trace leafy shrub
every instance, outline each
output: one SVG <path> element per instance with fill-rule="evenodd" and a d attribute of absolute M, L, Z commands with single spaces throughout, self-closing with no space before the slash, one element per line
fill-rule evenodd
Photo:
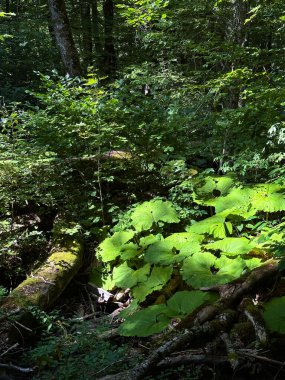
<path fill-rule="evenodd" d="M 275 225 L 268 221 L 268 214 L 285 210 L 284 195 L 284 186 L 277 184 L 265 184 L 243 187 L 236 185 L 231 177 L 206 177 L 201 187 L 201 181 L 195 181 L 193 198 L 196 203 L 216 209 L 216 214 L 195 222 L 186 228 L 186 232 L 171 233 L 167 232 L 167 223 L 178 223 L 180 219 L 169 201 L 154 200 L 137 205 L 129 215 L 129 229 L 118 231 L 103 241 L 99 246 L 97 254 L 103 263 L 107 263 L 108 272 L 104 274 L 106 279 L 104 286 L 110 288 L 131 288 L 134 304 L 131 312 L 157 291 L 163 292 L 172 279 L 181 278 L 186 286 L 196 289 L 224 284 L 240 278 L 244 273 L 261 265 L 272 253 L 276 246 L 276 241 L 284 236 L 282 223 Z M 211 298 L 207 293 L 202 294 L 189 291 L 177 293 L 164 304 L 154 305 L 128 316 L 120 328 L 121 334 L 144 336 L 158 332 L 167 327 L 173 317 L 183 318 L 183 304 L 198 303 L 191 311 Z M 267 219 L 259 226 L 250 225 L 249 221 L 261 214 Z M 176 308 L 170 307 L 177 298 L 181 302 Z"/>

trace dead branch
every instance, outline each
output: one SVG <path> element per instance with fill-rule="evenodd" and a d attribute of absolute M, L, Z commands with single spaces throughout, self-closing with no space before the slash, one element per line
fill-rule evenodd
<path fill-rule="evenodd" d="M 11 370 L 16 371 L 21 373 L 25 373 L 28 374 L 34 372 L 35 369 L 33 368 L 25 368 L 11 364 L 6 364 L 0 363 L 0 368 L 7 370 Z"/>
<path fill-rule="evenodd" d="M 256 337 L 257 340 L 262 347 L 266 347 L 268 343 L 268 339 L 266 330 L 264 322 L 262 315 L 260 311 L 253 303 L 251 299 L 246 298 L 242 302 L 240 306 L 248 320 L 250 321 L 254 329 Z"/>
<path fill-rule="evenodd" d="M 272 365 L 284 367 L 285 363 L 285 362 L 283 362 L 268 358 L 269 357 L 262 356 L 248 350 L 238 350 L 237 353 L 240 356 L 245 357 L 252 358 L 259 361 L 265 362 Z"/>
<path fill-rule="evenodd" d="M 228 311 L 221 315 L 216 319 L 210 322 L 207 322 L 201 326 L 193 326 L 190 330 L 186 329 L 182 332 L 179 333 L 150 354 L 142 363 L 131 369 L 117 374 L 104 377 L 100 380 L 120 380 L 124 378 L 129 379 L 138 380 L 143 378 L 162 360 L 173 352 L 190 343 L 199 338 L 199 339 L 208 338 L 214 336 L 222 330 L 228 329 L 234 321 L 236 316 L 236 312 Z"/>
<path fill-rule="evenodd" d="M 226 356 L 212 355 L 200 354 L 196 355 L 190 354 L 183 354 L 185 355 L 180 355 L 176 357 L 169 357 L 165 359 L 158 363 L 156 367 L 159 369 L 162 369 L 170 367 L 176 367 L 181 365 L 198 364 L 219 364 L 229 362 L 229 358 Z"/>
<path fill-rule="evenodd" d="M 277 274 L 278 270 L 278 261 L 271 260 L 262 266 L 253 270 L 243 282 L 227 286 L 220 299 L 212 305 L 208 305 L 198 312 L 195 319 L 195 325 L 190 329 L 185 329 L 174 337 L 162 345 L 148 356 L 141 364 L 131 369 L 118 374 L 104 377 L 100 380 L 119 380 L 123 378 L 130 378 L 137 380 L 144 378 L 147 373 L 152 369 L 164 358 L 168 356 L 173 352 L 191 342 L 198 337 L 201 339 L 206 336 L 209 338 L 230 325 L 229 320 L 233 320 L 226 314 L 220 314 L 225 310 L 231 306 L 245 294 L 249 292 L 261 282 Z M 193 315 L 186 319 L 186 323 L 179 324 L 179 327 L 186 327 L 190 320 L 193 325 Z M 217 319 L 211 320 L 218 315 L 220 316 Z"/>
<path fill-rule="evenodd" d="M 239 365 L 238 357 L 236 353 L 236 351 L 232 342 L 228 334 L 224 332 L 224 333 L 221 334 L 221 338 L 225 345 L 227 350 L 228 355 L 228 359 L 230 363 L 233 370 L 235 370 Z"/>

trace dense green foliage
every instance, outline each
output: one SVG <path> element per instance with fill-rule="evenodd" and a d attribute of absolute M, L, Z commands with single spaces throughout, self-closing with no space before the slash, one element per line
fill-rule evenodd
<path fill-rule="evenodd" d="M 167 288 L 173 279 L 178 279 L 194 289 L 207 288 L 229 283 L 265 262 L 274 255 L 276 243 L 284 240 L 284 222 L 280 220 L 269 221 L 268 214 L 285 210 L 284 199 L 284 186 L 273 184 L 248 187 L 236 187 L 230 177 L 206 177 L 201 187 L 201 180 L 196 181 L 193 197 L 198 204 L 214 207 L 216 212 L 213 216 L 197 221 L 186 227 L 187 232 L 171 233 L 164 228 L 165 223 L 178 223 L 179 220 L 171 203 L 158 200 L 146 202 L 136 207 L 130 216 L 129 229 L 124 231 L 119 230 L 99 244 L 98 254 L 102 261 L 108 263 L 107 272 L 103 277 L 104 287 L 108 289 L 119 288 L 131 288 L 133 298 L 132 313 L 134 306 L 144 302 L 149 295 Z M 192 307 L 191 300 L 197 303 L 196 307 L 200 306 L 207 298 L 198 301 L 203 296 L 198 292 L 178 292 L 164 304 L 151 306 L 130 316 L 122 325 L 120 330 L 123 335 L 131 335 L 146 336 L 162 330 L 169 325 L 171 318 L 183 317 L 183 301 Z M 178 297 L 181 303 L 176 310 L 171 306 Z M 212 197 L 215 189 L 220 189 L 220 196 Z M 104 284 L 104 276 L 107 280 Z"/>
<path fill-rule="evenodd" d="M 39 265 L 49 253 L 55 220 L 64 219 L 69 222 L 64 235 L 81 239 L 85 246 L 84 273 L 92 283 L 107 290 L 129 294 L 133 303 L 119 315 L 123 321 L 119 329 L 121 335 L 145 337 L 163 331 L 217 298 L 217 290 L 222 285 L 241 281 L 253 270 L 274 259 L 280 261 L 280 272 L 285 269 L 285 168 L 285 65 L 284 54 L 285 32 L 285 7 L 283 0 L 118 0 L 8 1 L 0 3 L 0 295 L 1 299 Z M 54 337 L 43 342 L 29 355 L 40 368 L 39 379 L 50 378 L 49 365 L 55 378 L 76 378 L 76 367 L 84 362 L 87 379 L 119 359 L 124 352 L 107 343 L 94 348 L 97 334 L 84 331 L 78 341 L 75 334 Z M 263 316 L 270 331 L 284 333 L 284 296 L 264 300 Z M 65 25 L 69 32 L 63 36 L 53 17 L 55 3 L 63 5 L 61 25 Z M 64 55 L 69 45 L 74 61 L 69 66 Z M 77 358 L 68 362 L 71 355 Z M 94 371 L 94 360 L 98 368 Z"/>

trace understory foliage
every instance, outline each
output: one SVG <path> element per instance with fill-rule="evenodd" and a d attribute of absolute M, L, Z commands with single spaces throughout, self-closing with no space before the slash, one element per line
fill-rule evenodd
<path fill-rule="evenodd" d="M 283 218 L 275 215 L 285 210 L 285 185 L 281 183 L 259 184 L 251 186 L 238 185 L 233 177 L 209 176 L 193 180 L 193 200 L 199 205 L 209 207 L 211 215 L 201 220 L 194 220 L 180 232 L 171 233 L 170 223 L 175 224 L 179 230 L 179 218 L 173 205 L 168 201 L 156 199 L 140 204 L 131 212 L 127 229 L 115 228 L 116 232 L 101 243 L 96 254 L 102 262 L 106 264 L 103 274 L 103 287 L 111 290 L 115 288 L 124 289 L 130 288 L 133 301 L 131 307 L 122 313 L 126 320 L 119 328 L 122 335 L 131 336 L 147 336 L 164 330 L 170 323 L 172 319 L 181 319 L 203 304 L 216 299 L 214 294 L 199 290 L 229 283 L 240 278 L 248 272 L 265 263 L 273 257 L 280 258 L 282 263 L 284 249 L 275 250 L 284 239 L 285 225 Z M 136 310 L 145 304 L 153 304 L 142 310 Z M 93 281 L 96 281 L 96 267 Z"/>

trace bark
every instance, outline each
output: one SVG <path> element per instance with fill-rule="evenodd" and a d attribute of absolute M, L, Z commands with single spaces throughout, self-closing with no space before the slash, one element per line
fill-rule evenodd
<path fill-rule="evenodd" d="M 6 0 L 5 3 L 5 12 L 8 13 L 10 12 L 10 0 Z"/>
<path fill-rule="evenodd" d="M 105 0 L 103 5 L 104 23 L 104 70 L 105 74 L 112 78 L 115 74 L 116 68 L 116 54 L 114 44 L 113 32 L 114 24 L 114 7 L 113 0 Z"/>
<path fill-rule="evenodd" d="M 236 45 L 240 48 L 242 48 L 246 42 L 247 38 L 246 33 L 245 21 L 247 17 L 248 11 L 248 1 L 242 0 L 231 0 L 232 6 L 232 14 L 228 28 L 228 35 L 227 37 L 232 44 Z M 228 99 L 228 108 L 234 109 L 242 107 L 242 101 L 240 95 L 240 88 L 231 88 Z M 234 70 L 239 66 L 239 62 L 232 62 L 230 69 Z"/>
<path fill-rule="evenodd" d="M 229 27 L 229 37 L 231 41 L 239 45 L 240 46 L 244 46 L 244 45 L 246 41 L 246 36 L 245 21 L 247 17 L 248 9 L 248 2 L 243 0 L 232 0 L 232 17 L 231 24 Z"/>
<path fill-rule="evenodd" d="M 96 0 L 92 0 L 92 32 L 94 44 L 94 48 L 96 56 L 97 63 L 99 67 L 100 69 L 102 65 L 103 49 L 101 38 L 100 25 L 100 21 L 98 9 L 98 1 Z"/>
<path fill-rule="evenodd" d="M 89 0 L 82 0 L 81 3 L 81 19 L 82 31 L 83 53 L 83 57 L 84 71 L 86 71 L 88 67 L 92 64 L 92 54 L 93 48 L 92 33 L 91 12 L 91 1 Z"/>
<path fill-rule="evenodd" d="M 71 77 L 79 76 L 81 73 L 81 68 L 78 53 L 76 49 L 71 30 L 64 0 L 48 0 L 49 8 L 54 32 L 57 44 L 59 48 L 61 56 L 62 61 L 66 71 Z"/>
<path fill-rule="evenodd" d="M 261 347 L 266 347 L 268 344 L 268 338 L 264 321 L 262 315 L 261 310 L 256 307 L 253 303 L 251 299 L 244 299 L 240 306 L 241 310 L 243 310 L 243 311 L 245 315 L 252 325 L 253 325 L 257 341 Z"/>

